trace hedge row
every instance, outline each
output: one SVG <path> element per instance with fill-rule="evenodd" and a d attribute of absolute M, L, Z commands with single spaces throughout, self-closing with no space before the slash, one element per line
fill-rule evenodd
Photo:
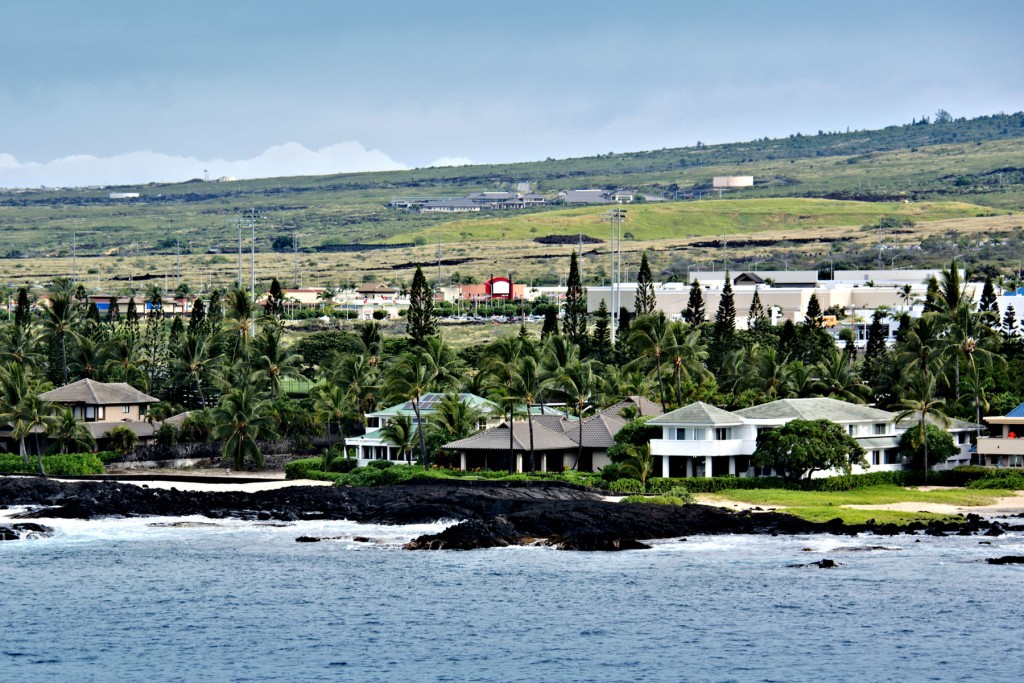
<path fill-rule="evenodd" d="M 421 479 L 462 479 L 506 481 L 561 481 L 594 488 L 608 488 L 608 483 L 602 479 L 600 474 L 574 471 L 556 472 L 519 473 L 511 475 L 504 471 L 466 471 L 436 468 L 425 471 L 421 466 L 400 464 L 389 461 L 373 461 L 366 466 L 354 469 L 347 473 L 323 471 L 323 459 L 318 457 L 292 461 L 285 465 L 286 479 L 310 479 L 332 481 L 344 486 L 383 486 Z"/>
<path fill-rule="evenodd" d="M 60 476 L 81 476 L 105 473 L 104 465 L 98 454 L 90 453 L 55 455 L 43 456 L 43 465 L 47 475 Z M 22 456 L 13 454 L 0 454 L 0 472 L 7 473 L 23 473 L 34 474 L 39 472 L 39 466 L 37 456 L 29 456 L 29 465 L 25 466 Z"/>

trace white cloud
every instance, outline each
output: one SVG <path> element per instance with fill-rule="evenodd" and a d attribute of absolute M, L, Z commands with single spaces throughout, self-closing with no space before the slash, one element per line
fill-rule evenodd
<path fill-rule="evenodd" d="M 431 163 L 426 167 L 451 167 L 472 165 L 473 161 L 469 158 L 464 156 L 455 157 L 449 156 L 442 156 Z"/>
<path fill-rule="evenodd" d="M 0 153 L 0 187 L 77 186 L 139 184 L 149 182 L 174 182 L 203 177 L 204 171 L 212 178 L 227 176 L 238 178 L 256 178 L 304 175 L 320 175 L 345 172 L 399 170 L 407 168 L 405 164 L 396 161 L 378 149 L 367 150 L 359 141 L 347 141 L 313 151 L 296 142 L 270 147 L 255 158 L 239 160 L 201 160 L 194 157 L 181 157 L 145 150 L 105 157 L 78 154 L 64 157 L 47 162 L 19 162 L 10 154 Z"/>

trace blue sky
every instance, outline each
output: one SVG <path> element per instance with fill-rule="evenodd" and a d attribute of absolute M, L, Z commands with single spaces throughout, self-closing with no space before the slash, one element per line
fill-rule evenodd
<path fill-rule="evenodd" d="M 983 3 L 817 2 L 464 2 L 221 2 L 180 0 L 170 3 L 49 0 L 4 0 L 0 25 L 0 59 L 5 66 L 0 88 L 0 187 L 182 180 L 203 175 L 249 177 L 411 167 L 451 163 L 516 161 L 733 141 L 803 132 L 881 127 L 945 109 L 957 117 L 1024 109 L 1024 3 L 996 0 Z"/>

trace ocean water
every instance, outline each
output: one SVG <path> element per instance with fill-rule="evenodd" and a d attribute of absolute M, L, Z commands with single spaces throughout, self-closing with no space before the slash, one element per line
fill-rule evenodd
<path fill-rule="evenodd" d="M 18 681 L 769 681 L 1024 681 L 1021 628 L 1024 611 L 1024 566 L 991 566 L 979 560 L 997 555 L 1024 555 L 1024 539 L 1019 534 L 990 539 L 971 537 L 695 537 L 658 542 L 653 550 L 588 554 L 533 547 L 461 552 L 408 552 L 399 548 L 408 538 L 446 526 L 373 526 L 342 522 L 304 522 L 282 526 L 196 518 L 45 522 L 60 529 L 56 538 L 0 543 L 0 681 Z M 826 557 L 844 563 L 835 570 L 787 568 Z M 339 537 L 322 543 L 296 543 L 299 535 Z"/>

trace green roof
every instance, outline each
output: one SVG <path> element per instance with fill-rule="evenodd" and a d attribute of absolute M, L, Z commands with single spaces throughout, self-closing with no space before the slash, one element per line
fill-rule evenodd
<path fill-rule="evenodd" d="M 485 413 L 489 413 L 498 410 L 498 405 L 489 400 L 471 393 L 459 393 L 458 397 L 462 402 L 479 409 Z M 376 417 L 391 417 L 397 415 L 404 415 L 415 416 L 415 411 L 410 400 L 367 414 Z M 438 403 L 443 400 L 446 394 L 437 392 L 422 394 L 420 401 L 420 412 L 428 414 L 435 411 Z"/>

